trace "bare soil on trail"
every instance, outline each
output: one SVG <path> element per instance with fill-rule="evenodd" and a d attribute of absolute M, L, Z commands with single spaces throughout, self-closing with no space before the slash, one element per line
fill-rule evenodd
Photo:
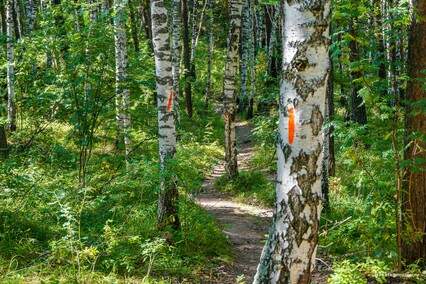
<path fill-rule="evenodd" d="M 229 196 L 216 190 L 214 186 L 216 179 L 225 174 L 224 163 L 222 162 L 215 167 L 212 172 L 205 180 L 200 194 L 196 198 L 197 203 L 214 216 L 221 226 L 226 236 L 228 237 L 233 249 L 234 259 L 233 263 L 224 267 L 220 267 L 212 273 L 211 277 L 203 283 L 237 283 L 237 279 L 244 280 L 240 283 L 251 283 L 256 271 L 257 266 L 262 250 L 266 234 L 271 223 L 272 209 L 263 208 L 236 202 Z M 251 139 L 251 129 L 248 123 L 241 122 L 236 124 L 236 132 L 238 144 L 238 162 L 239 170 L 243 170 L 248 168 L 250 160 L 253 154 L 253 147 Z"/>
<path fill-rule="evenodd" d="M 223 284 L 246 283 L 252 283 L 257 267 L 263 247 L 271 222 L 273 211 L 271 208 L 264 208 L 245 204 L 233 201 L 232 197 L 224 193 L 217 191 L 214 187 L 215 181 L 225 173 L 224 162 L 220 162 L 213 170 L 211 174 L 207 176 L 203 184 L 201 192 L 195 198 L 197 203 L 213 216 L 217 220 L 223 231 L 230 241 L 234 256 L 234 260 L 232 264 L 222 266 L 217 268 L 208 275 L 202 277 L 201 283 L 219 283 Z M 236 130 L 238 154 L 238 166 L 240 171 L 245 170 L 249 168 L 249 162 L 254 153 L 253 145 L 251 135 L 251 126 L 246 122 L 239 122 L 236 126 Z M 326 283 L 327 273 L 315 271 L 313 276 L 312 283 L 322 284 Z M 317 268 L 322 267 L 321 263 L 317 263 Z"/>

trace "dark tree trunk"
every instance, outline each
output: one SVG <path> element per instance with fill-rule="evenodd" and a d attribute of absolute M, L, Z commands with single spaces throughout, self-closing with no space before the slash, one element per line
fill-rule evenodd
<path fill-rule="evenodd" d="M 138 34 L 137 21 L 136 14 L 134 10 L 134 7 L 133 2 L 129 0 L 128 4 L 129 6 L 130 15 L 131 29 L 132 37 L 134 48 L 136 53 L 139 53 L 140 48 L 139 47 L 139 41 Z"/>
<path fill-rule="evenodd" d="M 191 118 L 193 113 L 192 104 L 192 92 L 191 79 L 192 81 L 191 74 L 191 61 L 190 52 L 191 54 L 190 45 L 189 25 L 188 10 L 188 0 L 182 0 L 182 7 L 183 41 L 183 50 L 184 72 L 184 77 L 185 81 L 184 88 L 185 101 L 186 111 L 189 117 Z"/>
<path fill-rule="evenodd" d="M 351 121 L 356 122 L 364 126 L 367 122 L 367 116 L 365 104 L 362 97 L 360 96 L 359 92 L 361 88 L 360 84 L 354 81 L 362 77 L 363 73 L 359 70 L 351 70 L 351 77 L 352 85 L 350 99 L 350 117 Z M 352 40 L 349 45 L 350 49 L 350 62 L 352 63 L 359 60 L 359 54 L 358 45 L 356 41 Z M 350 27 L 350 32 L 355 39 L 355 31 L 352 23 Z"/>
<path fill-rule="evenodd" d="M 426 0 L 418 0 L 414 8 L 419 17 L 413 21 L 409 42 L 409 52 L 408 59 L 410 80 L 408 85 L 407 92 L 408 105 L 407 106 L 407 118 L 406 123 L 408 138 L 411 143 L 406 152 L 406 159 L 412 161 L 406 172 L 406 187 L 404 191 L 403 202 L 405 232 L 404 234 L 402 254 L 407 265 L 421 259 L 426 260 L 426 166 L 424 162 L 426 158 L 426 143 L 424 139 L 426 132 L 426 118 L 425 109 L 414 108 L 412 104 L 426 99 L 426 92 L 424 88 L 424 81 L 426 77 L 423 71 L 426 69 L 426 58 L 425 54 L 426 38 L 426 21 L 418 19 L 426 18 Z"/>
<path fill-rule="evenodd" d="M 5 129 L 3 125 L 0 125 L 0 158 L 6 158 L 8 153 L 8 146 L 6 133 Z"/>
<path fill-rule="evenodd" d="M 1 2 L 0 3 L 0 19 L 1 17 L 0 28 L 1 28 L 0 33 L 4 35 L 6 34 L 6 21 L 5 4 L 5 0 Z"/>
<path fill-rule="evenodd" d="M 151 20 L 151 16 L 149 0 L 144 0 L 140 7 L 140 12 L 142 21 L 142 25 L 144 28 L 146 40 L 147 38 L 151 49 L 152 50 L 153 50 L 152 37 L 152 31 L 151 26 L 152 28 Z"/>

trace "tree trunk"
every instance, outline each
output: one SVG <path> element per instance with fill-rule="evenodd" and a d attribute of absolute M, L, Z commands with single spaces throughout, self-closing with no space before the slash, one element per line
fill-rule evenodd
<path fill-rule="evenodd" d="M 114 12 L 115 10 L 114 22 L 115 58 L 116 68 L 116 116 L 119 132 L 120 140 L 124 141 L 126 161 L 128 161 L 130 150 L 130 138 L 129 134 L 130 128 L 130 113 L 129 115 L 130 93 L 127 84 L 127 68 L 128 64 L 127 51 L 127 43 L 125 25 L 126 18 L 125 12 L 126 0 L 114 0 Z"/>
<path fill-rule="evenodd" d="M 207 110 L 208 106 L 209 100 L 212 94 L 211 93 L 212 84 L 211 80 L 212 66 L 214 47 L 214 43 L 213 26 L 214 22 L 213 13 L 213 6 L 212 2 L 215 0 L 207 0 L 208 18 L 208 22 L 207 26 L 208 32 L 208 53 L 207 74 L 205 97 L 205 107 Z"/>
<path fill-rule="evenodd" d="M 14 28 L 13 11 L 13 0 L 6 0 L 6 7 L 7 37 L 7 88 L 8 98 L 7 103 L 8 125 L 8 129 L 12 132 L 16 130 L 16 115 L 15 96 L 14 79 L 15 75 L 14 68 L 15 64 L 14 61 L 14 39 L 13 32 Z"/>
<path fill-rule="evenodd" d="M 237 153 L 236 142 L 235 124 L 236 106 L 236 77 L 238 70 L 239 48 L 239 44 L 241 24 L 241 17 L 243 2 L 243 0 L 229 0 L 230 9 L 230 24 L 228 38 L 227 56 L 225 68 L 224 83 L 224 108 L 225 136 L 225 166 L 226 172 L 230 178 L 232 178 L 238 175 Z"/>
<path fill-rule="evenodd" d="M 248 99 L 247 91 L 248 87 L 248 78 L 249 60 L 251 60 L 249 53 L 251 42 L 251 32 L 252 34 L 250 16 L 251 15 L 250 10 L 250 0 L 245 0 L 244 3 L 242 13 L 241 46 L 241 95 L 239 101 L 239 112 L 243 111 L 245 108 L 246 102 Z"/>
<path fill-rule="evenodd" d="M 6 158 L 8 153 L 8 148 L 7 137 L 5 129 L 3 125 L 0 125 L 0 158 Z"/>
<path fill-rule="evenodd" d="M 22 29 L 21 18 L 22 20 L 20 9 L 19 0 L 13 0 L 14 19 L 15 29 L 15 34 L 18 41 L 21 37 L 22 38 L 23 33 Z"/>
<path fill-rule="evenodd" d="M 366 107 L 362 97 L 360 96 L 359 92 L 361 88 L 359 83 L 354 81 L 362 77 L 362 72 L 358 70 L 351 70 L 351 76 L 352 86 L 350 100 L 350 115 L 351 121 L 356 122 L 364 126 L 367 122 L 367 118 Z M 350 61 L 351 63 L 355 62 L 359 60 L 359 54 L 358 45 L 355 40 L 351 40 L 349 45 L 350 51 Z M 356 37 L 352 22 L 350 25 L 350 32 L 353 38 Z"/>
<path fill-rule="evenodd" d="M 138 53 L 139 53 L 140 49 L 139 44 L 138 30 L 137 25 L 137 20 L 135 10 L 134 11 L 135 8 L 133 4 L 133 1 L 129 0 L 128 0 L 130 17 L 131 29 L 132 38 L 135 52 Z"/>
<path fill-rule="evenodd" d="M 167 11 L 163 0 L 151 0 L 152 29 L 156 71 L 157 85 L 158 121 L 159 133 L 159 149 L 161 176 L 161 181 L 157 213 L 158 223 L 160 227 L 170 226 L 175 229 L 179 229 L 178 207 L 177 209 L 178 193 L 175 176 L 170 172 L 169 165 L 169 161 L 174 158 L 176 150 L 176 134 L 172 103 L 174 94 L 173 89 L 173 84 L 171 54 L 169 40 L 167 17 Z"/>
<path fill-rule="evenodd" d="M 297 1 L 285 0 L 283 7 L 284 11 L 283 30 L 283 79 L 281 85 L 279 132 L 278 147 L 278 161 L 276 213 L 273 219 L 273 223 L 268 240 L 264 248 L 255 278 L 254 283 L 287 283 L 308 284 L 315 264 L 315 259 L 318 243 L 319 223 L 322 204 L 321 181 L 321 165 L 323 157 L 323 136 L 322 129 L 325 113 L 326 94 L 329 71 L 328 39 L 329 35 L 328 24 L 330 9 L 330 0 L 309 0 L 301 2 Z"/>
<path fill-rule="evenodd" d="M 6 21 L 6 14 L 5 7 L 6 5 L 2 2 L 1 1 L 0 10 L 0 19 L 1 17 L 0 24 L 1 34 L 5 35 L 7 34 Z M 2 1 L 6 1 L 8 0 L 4 0 Z"/>
<path fill-rule="evenodd" d="M 27 3 L 26 7 L 27 17 L 28 28 L 28 32 L 30 32 L 34 29 L 36 17 L 36 11 L 35 7 L 34 0 L 29 0 L 25 3 Z"/>
<path fill-rule="evenodd" d="M 180 11 L 181 9 L 181 0 L 173 0 L 172 5 L 172 65 L 173 85 L 173 89 L 175 94 L 174 99 L 174 111 L 176 119 L 179 120 L 179 110 L 180 88 L 180 57 L 181 51 L 180 38 L 181 33 L 180 29 L 181 23 L 181 15 Z"/>
<path fill-rule="evenodd" d="M 148 39 L 151 50 L 153 50 L 152 37 L 152 31 L 151 26 L 152 28 L 151 18 L 151 14 L 150 9 L 149 0 L 143 0 L 141 6 L 140 5 L 140 10 L 142 22 L 142 26 L 144 27 L 146 40 L 147 39 Z"/>
<path fill-rule="evenodd" d="M 188 5 L 188 0 L 182 0 L 182 11 L 183 33 L 183 51 L 184 71 L 185 87 L 184 85 L 185 100 L 186 112 L 191 119 L 193 110 L 192 105 L 192 92 L 191 79 L 192 81 L 191 72 L 191 56 L 190 43 L 189 28 Z"/>
<path fill-rule="evenodd" d="M 405 232 L 403 242 L 403 257 L 408 265 L 420 259 L 426 260 L 426 172 L 425 168 L 426 150 L 426 143 L 424 139 L 426 132 L 426 116 L 425 109 L 420 106 L 416 108 L 413 104 L 426 100 L 426 92 L 424 88 L 424 81 L 426 77 L 424 70 L 426 70 L 426 58 L 424 54 L 426 43 L 426 21 L 424 20 L 426 16 L 426 0 L 418 0 L 414 5 L 415 13 L 418 13 L 418 17 L 415 16 L 410 32 L 408 61 L 409 67 L 409 75 L 411 79 L 408 84 L 407 93 L 408 106 L 407 109 L 407 132 L 408 136 L 411 141 L 410 145 L 406 151 L 406 159 L 411 161 L 411 165 L 406 170 L 406 187 L 403 199 L 403 206 L 405 221 Z"/>

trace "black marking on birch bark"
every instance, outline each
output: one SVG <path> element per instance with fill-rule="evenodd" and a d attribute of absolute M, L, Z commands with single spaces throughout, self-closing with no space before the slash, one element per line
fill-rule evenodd
<path fill-rule="evenodd" d="M 316 148 L 312 153 L 308 154 L 302 150 L 300 152 L 298 156 L 293 158 L 293 160 L 290 171 L 291 171 L 291 174 L 297 174 L 297 179 L 298 185 L 302 191 L 303 197 L 307 198 L 311 195 L 311 191 L 312 186 L 316 181 L 319 175 L 317 173 L 317 162 L 322 149 L 322 147 L 319 143 Z"/>
<path fill-rule="evenodd" d="M 315 105 L 313 109 L 311 115 L 311 122 L 312 132 L 314 136 L 318 136 L 322 128 L 324 120 L 323 116 L 319 107 L 319 106 Z"/>

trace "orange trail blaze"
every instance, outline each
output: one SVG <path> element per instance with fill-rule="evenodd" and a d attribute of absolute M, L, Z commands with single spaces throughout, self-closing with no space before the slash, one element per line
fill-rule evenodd
<path fill-rule="evenodd" d="M 170 91 L 168 96 L 167 103 L 167 111 L 170 112 L 172 111 L 173 104 L 174 92 L 172 91 Z"/>
<path fill-rule="evenodd" d="M 294 143 L 295 133 L 295 112 L 294 107 L 290 106 L 288 108 L 288 117 L 289 115 L 288 124 L 288 136 L 289 144 L 293 144 Z"/>

